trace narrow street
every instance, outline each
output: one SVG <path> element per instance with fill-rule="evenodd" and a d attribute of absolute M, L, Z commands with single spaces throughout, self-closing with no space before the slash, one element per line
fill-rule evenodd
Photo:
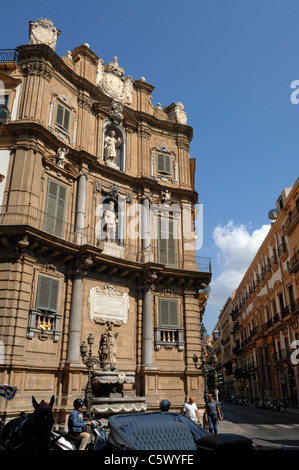
<path fill-rule="evenodd" d="M 256 408 L 252 406 L 243 406 L 224 403 L 221 403 L 221 407 L 224 414 L 223 422 L 219 422 L 219 433 L 234 433 L 248 437 L 274 441 L 285 445 L 287 450 L 294 449 L 299 450 L 299 410 L 292 410 L 288 409 L 284 412 L 280 412 Z M 267 444 L 265 441 L 263 445 Z"/>

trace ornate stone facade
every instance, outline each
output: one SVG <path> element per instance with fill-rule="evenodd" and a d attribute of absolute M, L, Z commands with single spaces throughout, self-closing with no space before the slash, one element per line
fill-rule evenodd
<path fill-rule="evenodd" d="M 143 79 L 135 80 L 125 75 L 116 57 L 107 65 L 85 44 L 77 47 L 61 58 L 54 52 L 55 28 L 47 22 L 53 38 L 36 34 L 45 23 L 31 24 L 30 44 L 18 47 L 18 62 L 0 64 L 1 77 L 10 93 L 9 105 L 12 118 L 2 128 L 0 143 L 2 160 L 0 243 L 1 267 L 0 290 L 1 313 L 0 338 L 3 351 L 0 382 L 17 386 L 19 391 L 7 411 L 10 416 L 29 409 L 32 393 L 41 399 L 56 394 L 56 422 L 64 423 L 75 397 L 84 396 L 88 373 L 80 357 L 80 344 L 92 333 L 95 339 L 95 355 L 109 323 L 117 333 L 117 380 L 124 376 L 121 386 L 124 394 L 140 409 L 157 409 L 162 398 L 170 399 L 173 409 L 179 410 L 189 394 L 194 395 L 198 404 L 203 406 L 203 376 L 194 367 L 192 356 L 200 352 L 200 325 L 206 300 L 201 291 L 211 281 L 211 268 L 209 259 L 197 259 L 193 233 L 191 241 L 182 229 L 182 209 L 189 206 L 188 234 L 193 223 L 197 193 L 193 185 L 194 163 L 188 154 L 193 132 L 181 110 L 173 115 L 171 106 L 163 111 L 151 103 L 152 86 Z M 105 138 L 114 138 L 112 152 L 105 154 Z M 105 380 L 97 369 L 96 384 Z M 182 236 L 175 237 L 178 227 Z"/>
<path fill-rule="evenodd" d="M 299 350 L 299 205 L 299 178 L 292 188 L 285 188 L 276 203 L 276 208 L 269 213 L 272 223 L 271 228 L 238 287 L 223 307 L 219 320 L 219 327 L 221 334 L 218 344 L 219 367 L 224 377 L 224 383 L 221 388 L 222 396 L 243 396 L 250 402 L 265 397 L 282 399 L 286 407 L 299 408 L 299 376 L 298 372 Z"/>

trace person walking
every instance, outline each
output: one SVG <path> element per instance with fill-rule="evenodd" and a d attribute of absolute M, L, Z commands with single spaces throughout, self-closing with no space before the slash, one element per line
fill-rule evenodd
<path fill-rule="evenodd" d="M 222 421 L 222 417 L 218 402 L 214 400 L 212 394 L 208 394 L 208 399 L 206 403 L 205 416 L 205 422 L 209 424 L 209 432 L 212 434 L 217 434 L 218 432 L 218 418 L 221 422 Z"/>
<path fill-rule="evenodd" d="M 79 450 L 85 450 L 91 436 L 88 432 L 83 431 L 86 425 L 90 425 L 91 423 L 90 421 L 86 421 L 81 419 L 80 414 L 82 411 L 84 403 L 81 399 L 76 399 L 73 404 L 74 410 L 70 413 L 68 421 L 68 427 L 70 436 L 76 440 L 80 440 Z"/>
<path fill-rule="evenodd" d="M 199 412 L 196 404 L 193 397 L 189 396 L 189 401 L 184 404 L 183 413 L 185 415 L 195 423 L 198 423 L 200 426 L 200 421 Z"/>

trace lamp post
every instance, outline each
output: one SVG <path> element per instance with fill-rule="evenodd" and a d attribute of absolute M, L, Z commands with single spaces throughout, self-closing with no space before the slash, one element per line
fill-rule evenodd
<path fill-rule="evenodd" d="M 201 370 L 203 371 L 205 384 L 204 397 L 205 402 L 207 402 L 207 399 L 209 391 L 208 387 L 207 378 L 209 372 L 211 371 L 215 371 L 216 367 L 217 357 L 215 353 L 214 354 L 213 352 L 208 361 L 208 356 L 206 343 L 207 342 L 203 341 L 201 357 L 201 364 L 198 364 L 199 359 L 197 355 L 195 353 L 193 356 L 193 361 L 196 369 Z M 216 330 L 214 332 L 214 336 L 215 340 L 217 340 L 219 336 L 219 332 L 220 331 Z"/>
<path fill-rule="evenodd" d="M 87 342 L 89 346 L 88 356 L 86 356 L 88 347 L 84 340 L 80 347 L 80 353 L 82 360 L 83 364 L 85 364 L 87 368 L 88 372 L 88 380 L 85 391 L 85 399 L 87 411 L 87 414 L 90 420 L 90 409 L 93 396 L 92 392 L 91 381 L 92 372 L 91 372 L 93 368 L 96 364 L 100 364 L 100 359 L 92 356 L 92 346 L 94 343 L 94 336 L 90 333 L 87 339 Z"/>

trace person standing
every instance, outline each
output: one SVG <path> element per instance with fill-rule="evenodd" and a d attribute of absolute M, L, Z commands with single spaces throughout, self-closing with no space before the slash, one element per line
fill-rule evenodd
<path fill-rule="evenodd" d="M 83 401 L 80 399 L 76 399 L 73 404 L 74 410 L 70 413 L 68 421 L 68 425 L 69 433 L 74 440 L 80 440 L 79 450 L 85 450 L 90 438 L 90 433 L 82 431 L 86 425 L 90 425 L 91 423 L 90 421 L 86 421 L 82 420 L 80 414 L 83 408 Z"/>
<path fill-rule="evenodd" d="M 214 401 L 212 394 L 208 394 L 208 399 L 206 403 L 205 416 L 205 422 L 210 424 L 209 425 L 209 432 L 212 434 L 217 434 L 218 432 L 218 418 L 221 422 L 222 420 L 221 412 L 220 410 L 218 402 Z"/>
<path fill-rule="evenodd" d="M 195 423 L 201 424 L 200 423 L 199 412 L 196 404 L 195 403 L 194 398 L 190 396 L 189 399 L 189 401 L 184 404 L 183 413 L 185 415 Z"/>

